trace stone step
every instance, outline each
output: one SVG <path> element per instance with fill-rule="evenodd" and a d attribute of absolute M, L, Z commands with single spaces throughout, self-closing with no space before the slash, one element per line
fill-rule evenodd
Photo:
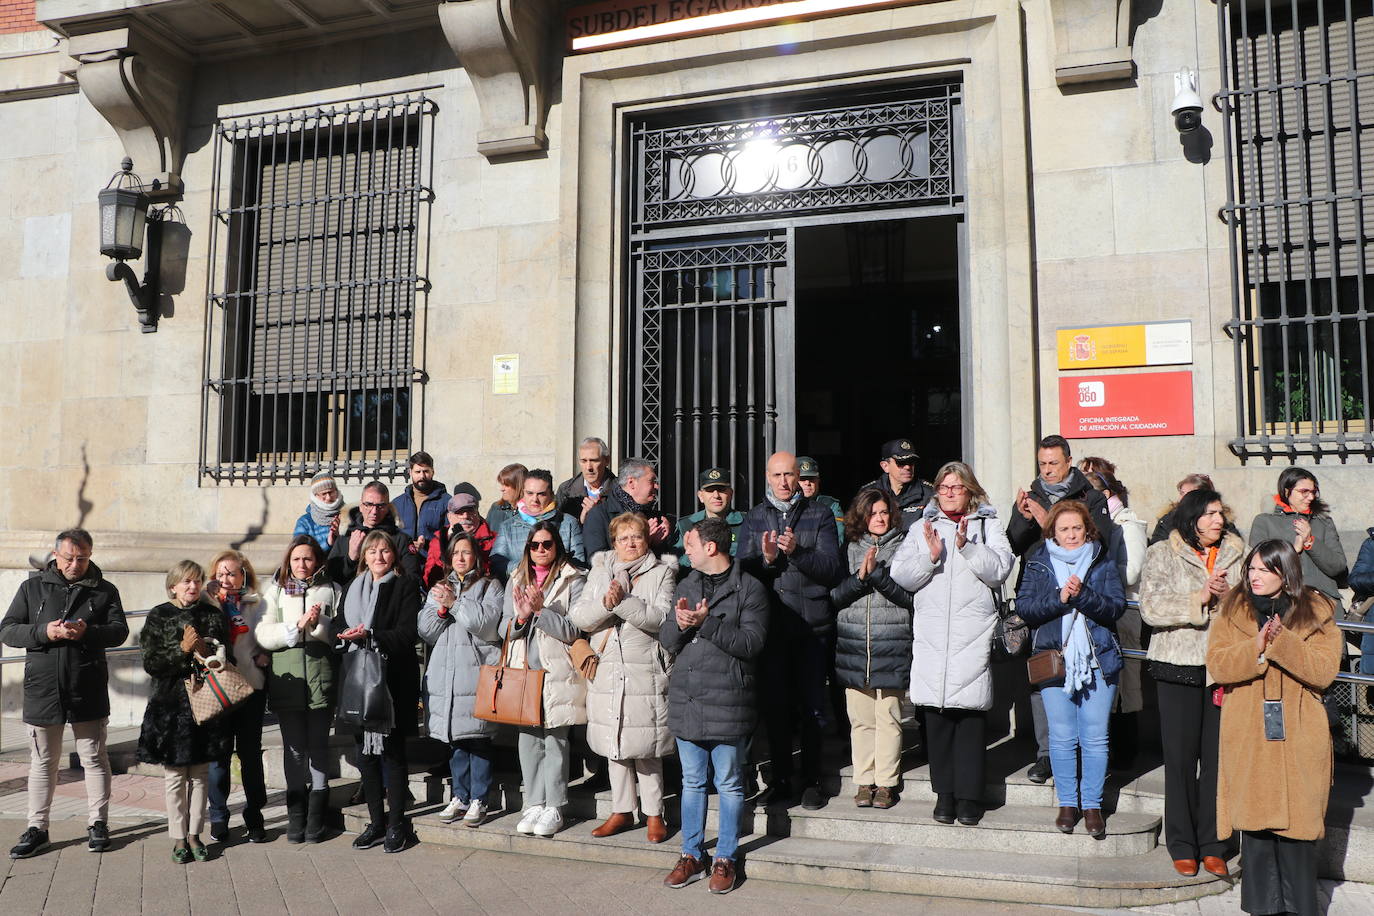
<path fill-rule="evenodd" d="M 857 808 L 849 798 L 830 798 L 822 809 L 811 811 L 795 805 L 746 806 L 749 832 L 755 835 L 940 848 L 1039 853 L 1049 844 L 1069 855 L 1089 857 L 1129 856 L 1147 853 L 1157 845 L 1162 820 L 1156 815 L 1120 812 L 1107 816 L 1107 837 L 1096 841 L 1079 827 L 1072 835 L 1061 834 L 1053 823 L 1058 807 L 1001 806 L 987 811 L 977 828 L 940 824 L 932 818 L 933 801 L 904 799 L 891 809 Z M 609 791 L 590 792 L 576 782 L 569 788 L 568 816 L 602 821 L 614 811 Z M 521 811 L 524 806 L 517 774 L 495 773 L 488 802 L 500 810 Z M 427 774 L 412 774 L 411 789 L 417 805 L 443 806 L 450 796 L 446 778 Z M 680 802 L 675 792 L 664 796 L 668 819 L 677 820 Z M 714 829 L 719 799 L 713 794 L 708 797 L 708 825 Z"/>
<path fill-rule="evenodd" d="M 882 844 L 806 837 L 746 836 L 740 850 L 744 874 L 762 879 L 832 887 L 1000 901 L 1098 907 L 1144 906 L 1197 898 L 1225 890 L 1229 885 L 1210 876 L 1188 879 L 1177 876 L 1163 850 L 1128 856 L 1039 855 L 1015 852 Z M 580 820 L 570 814 L 570 825 L 553 838 L 527 837 L 514 833 L 519 811 L 497 812 L 479 828 L 440 824 L 432 809 L 414 812 L 413 825 L 422 842 L 580 860 L 594 860 L 670 870 L 679 852 L 681 839 L 675 832 L 664 845 L 648 844 L 641 829 L 599 841 L 589 835 L 598 820 Z M 367 819 L 366 809 L 355 806 L 344 811 L 347 829 L 360 831 Z M 969 834 L 998 831 L 958 827 L 942 829 Z"/>

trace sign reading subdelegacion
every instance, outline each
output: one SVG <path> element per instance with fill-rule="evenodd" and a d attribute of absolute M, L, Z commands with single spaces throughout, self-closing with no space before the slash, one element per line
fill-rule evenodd
<path fill-rule="evenodd" d="M 1064 370 L 1190 364 L 1192 359 L 1191 323 L 1188 319 L 1138 324 L 1058 329 L 1057 334 L 1058 368 Z"/>
<path fill-rule="evenodd" d="M 769 23 L 784 19 L 804 19 L 866 9 L 926 2 L 932 0 L 605 0 L 574 7 L 567 11 L 565 21 L 569 50 L 583 51 L 662 40 L 689 35 Z"/>
<path fill-rule="evenodd" d="M 1061 377 L 1059 381 L 1060 433 L 1068 439 L 1177 435 L 1191 435 L 1194 429 L 1192 370 L 1165 372 Z"/>

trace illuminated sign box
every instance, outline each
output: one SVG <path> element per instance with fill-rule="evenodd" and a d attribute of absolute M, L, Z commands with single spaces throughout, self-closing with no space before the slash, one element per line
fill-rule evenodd
<path fill-rule="evenodd" d="M 570 8 L 564 17 L 569 50 L 576 52 L 657 41 L 787 20 L 802 20 L 840 13 L 914 4 L 933 0 L 607 0 Z"/>
<path fill-rule="evenodd" d="M 1063 377 L 1059 378 L 1060 434 L 1069 439 L 1181 435 L 1191 435 L 1194 431 L 1194 417 L 1192 371 L 1184 371 Z"/>
<path fill-rule="evenodd" d="M 1192 363 L 1191 321 L 1186 320 L 1137 324 L 1059 329 L 1057 333 L 1058 369 L 1064 370 L 1135 367 L 1186 364 Z"/>

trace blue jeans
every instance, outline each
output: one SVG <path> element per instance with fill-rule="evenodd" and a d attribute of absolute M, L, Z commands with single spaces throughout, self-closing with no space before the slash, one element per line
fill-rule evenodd
<path fill-rule="evenodd" d="M 1049 728 L 1049 754 L 1059 806 L 1100 809 L 1108 761 L 1108 723 L 1116 691 L 1116 683 L 1104 681 L 1099 670 L 1093 669 L 1093 680 L 1070 698 L 1060 686 L 1044 687 L 1041 692 Z M 1079 756 L 1083 774 L 1079 777 Z"/>
<path fill-rule="evenodd" d="M 732 744 L 723 742 L 697 743 L 677 738 L 677 746 L 683 781 L 681 812 L 683 842 L 682 853 L 701 860 L 707 810 L 707 785 L 708 767 L 714 770 L 714 782 L 719 799 L 718 836 L 714 852 L 714 858 L 734 861 L 738 845 L 740 824 L 744 808 L 742 769 L 747 753 L 745 740 Z"/>
<path fill-rule="evenodd" d="M 485 801 L 491 784 L 492 760 L 492 746 L 489 738 L 460 739 L 451 743 L 450 771 L 453 798 L 465 801 Z"/>

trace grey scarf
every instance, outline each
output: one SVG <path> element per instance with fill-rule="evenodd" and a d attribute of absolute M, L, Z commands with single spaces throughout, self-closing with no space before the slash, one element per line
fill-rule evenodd
<path fill-rule="evenodd" d="M 1050 500 L 1052 506 L 1064 498 L 1068 493 L 1071 487 L 1074 482 L 1072 473 L 1063 480 L 1057 483 L 1049 483 L 1041 479 L 1040 484 L 1041 488 Z"/>
<path fill-rule="evenodd" d="M 344 504 L 342 496 L 337 497 L 333 503 L 322 503 L 317 496 L 311 495 L 308 510 L 313 523 L 324 526 L 331 524 L 333 518 L 338 516 Z"/>
<path fill-rule="evenodd" d="M 802 497 L 801 491 L 797 490 L 793 495 L 789 501 L 784 501 L 774 496 L 771 490 L 766 490 L 765 495 L 770 504 L 785 518 L 797 504 Z"/>
<path fill-rule="evenodd" d="M 652 568 L 657 562 L 657 558 L 652 551 L 648 551 L 642 557 L 627 563 L 613 555 L 608 566 L 612 581 L 619 582 L 626 595 L 630 594 L 632 587 L 632 580 Z"/>
<path fill-rule="evenodd" d="M 349 587 L 344 606 L 345 621 L 352 627 L 362 625 L 366 630 L 372 631 L 378 595 L 382 585 L 396 578 L 397 574 L 394 568 L 379 579 L 374 579 L 370 571 L 365 571 L 355 577 Z M 376 755 L 382 754 L 385 734 L 374 732 L 363 732 L 362 753 Z M 362 642 L 354 641 L 349 644 L 348 651 L 354 651 L 365 647 Z"/>

